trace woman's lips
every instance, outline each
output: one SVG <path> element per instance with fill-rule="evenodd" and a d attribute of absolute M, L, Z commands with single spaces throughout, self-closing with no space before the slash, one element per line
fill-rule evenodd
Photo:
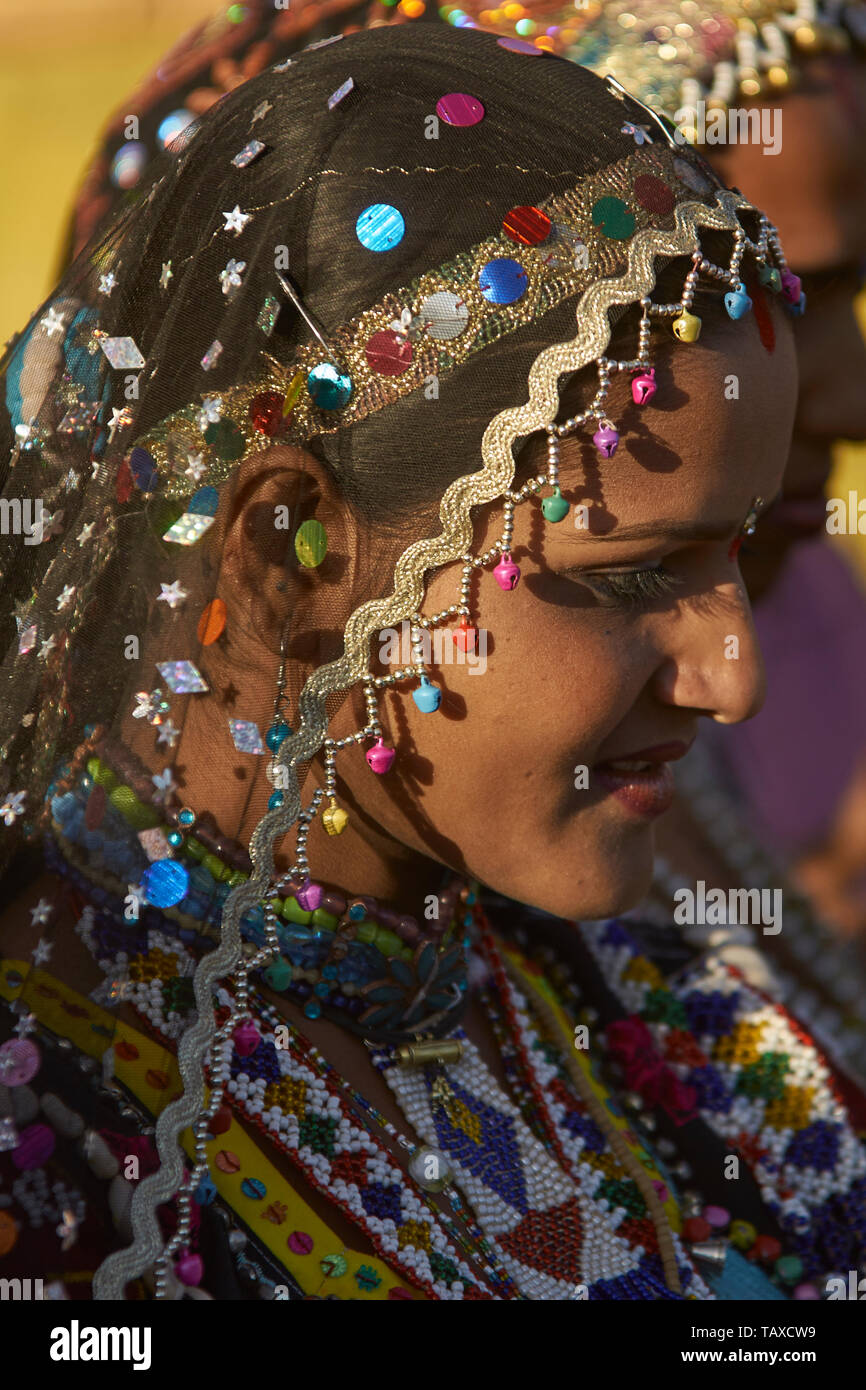
<path fill-rule="evenodd" d="M 691 744 L 677 741 L 637 752 L 626 757 L 608 760 L 595 764 L 592 769 L 591 779 L 635 815 L 647 818 L 653 818 L 662 814 L 671 806 L 674 797 L 675 785 L 670 761 L 684 757 Z"/>

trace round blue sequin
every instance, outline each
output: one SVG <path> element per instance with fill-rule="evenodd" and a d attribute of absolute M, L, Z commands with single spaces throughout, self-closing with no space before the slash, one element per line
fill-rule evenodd
<path fill-rule="evenodd" d="M 142 883 L 148 903 L 159 908 L 171 907 L 183 900 L 189 889 L 189 875 L 187 869 L 180 863 L 174 860 L 164 859 L 152 863 L 142 874 Z"/>
<path fill-rule="evenodd" d="M 495 304 L 511 304 L 522 298 L 528 287 L 528 280 L 526 270 L 519 262 L 511 258 L 495 258 L 484 265 L 479 273 L 479 283 L 482 293 L 487 300 Z"/>
<path fill-rule="evenodd" d="M 190 499 L 186 508 L 187 512 L 211 516 L 215 516 L 218 508 L 219 499 L 217 489 L 211 486 L 207 486 L 197 490 Z"/>
<path fill-rule="evenodd" d="M 321 409 L 330 410 L 342 408 L 348 400 L 352 391 L 351 377 L 339 371 L 332 363 L 324 362 L 313 367 L 307 377 L 307 388 L 315 404 Z"/>
<path fill-rule="evenodd" d="M 390 250 L 402 240 L 405 232 L 405 223 L 402 215 L 397 208 L 387 204 L 373 204 L 365 208 L 358 217 L 356 224 L 356 233 L 361 243 L 368 249 L 378 252 Z"/>

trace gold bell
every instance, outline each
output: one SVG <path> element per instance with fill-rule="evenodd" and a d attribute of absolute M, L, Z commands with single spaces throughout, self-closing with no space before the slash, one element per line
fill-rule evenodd
<path fill-rule="evenodd" d="M 330 804 L 322 815 L 322 822 L 327 833 L 332 836 L 341 834 L 348 823 L 349 818 L 347 812 L 336 804 L 335 798 L 331 798 Z"/>
<path fill-rule="evenodd" d="M 702 324 L 701 318 L 685 310 L 673 322 L 672 327 L 674 334 L 681 342 L 695 342 L 699 338 Z"/>

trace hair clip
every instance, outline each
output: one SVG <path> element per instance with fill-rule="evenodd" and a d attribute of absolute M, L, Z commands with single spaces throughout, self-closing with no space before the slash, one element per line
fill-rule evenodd
<path fill-rule="evenodd" d="M 277 272 L 277 278 L 282 288 L 294 306 L 303 318 L 330 360 L 334 365 L 340 367 L 337 355 L 324 335 L 322 327 L 310 312 L 305 307 L 296 289 L 281 273 Z"/>

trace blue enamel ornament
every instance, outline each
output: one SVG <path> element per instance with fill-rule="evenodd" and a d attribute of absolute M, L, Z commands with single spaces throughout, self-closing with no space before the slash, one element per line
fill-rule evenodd
<path fill-rule="evenodd" d="M 420 711 L 427 713 L 438 710 L 441 700 L 441 689 L 430 682 L 426 676 L 421 676 L 421 685 L 412 692 L 412 697 Z"/>
<path fill-rule="evenodd" d="M 725 294 L 724 300 L 726 311 L 733 320 L 739 320 L 752 309 L 752 302 L 745 290 L 734 290 Z"/>

